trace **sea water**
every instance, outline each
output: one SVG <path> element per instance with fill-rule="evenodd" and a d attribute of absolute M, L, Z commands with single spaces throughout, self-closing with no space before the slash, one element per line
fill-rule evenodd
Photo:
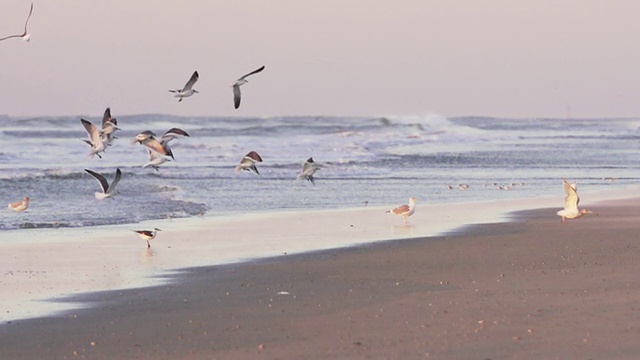
<path fill-rule="evenodd" d="M 3 231 L 27 228 L 77 227 L 132 223 L 156 219 L 300 209 L 335 209 L 366 205 L 395 205 L 405 203 L 410 196 L 419 198 L 421 204 L 481 201 L 559 196 L 558 207 L 563 203 L 562 178 L 577 182 L 581 192 L 620 188 L 638 184 L 640 147 L 638 130 L 640 119 L 512 119 L 481 117 L 446 118 L 440 115 L 369 117 L 314 117 L 310 116 L 253 118 L 185 117 L 152 114 L 118 116 L 117 109 L 111 109 L 121 130 L 116 133 L 117 138 L 100 157 L 87 157 L 90 149 L 81 139 L 89 139 L 78 116 L 21 118 L 0 116 L 0 204 L 7 204 L 29 196 L 32 202 L 26 212 L 16 213 L 8 209 L 0 211 L 0 243 Z M 191 136 L 175 140 L 171 143 L 175 159 L 161 165 L 158 171 L 150 167 L 141 167 L 150 160 L 144 147 L 131 141 L 142 131 L 151 130 L 160 136 L 174 126 L 184 130 Z M 100 185 L 84 170 L 89 169 L 102 174 L 111 182 L 118 167 L 123 173 L 115 197 L 100 201 L 93 198 Z M 233 168 L 248 151 L 257 151 L 264 160 L 257 165 L 260 174 L 249 172 L 235 173 Z M 310 158 L 323 167 L 315 174 L 316 184 L 296 179 L 305 161 Z M 101 116 L 84 116 L 99 127 Z M 457 184 L 468 184 L 468 190 L 460 190 Z"/>

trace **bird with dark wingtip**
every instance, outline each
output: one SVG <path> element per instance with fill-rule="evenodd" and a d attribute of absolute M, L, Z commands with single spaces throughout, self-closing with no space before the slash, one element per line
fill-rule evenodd
<path fill-rule="evenodd" d="M 255 164 L 263 161 L 259 154 L 255 151 L 251 151 L 243 157 L 238 165 L 236 166 L 235 171 L 237 174 L 243 170 L 248 171 L 253 171 L 257 174 L 260 175 L 260 174 Z"/>
<path fill-rule="evenodd" d="M 95 179 L 99 184 L 101 188 L 102 192 L 95 192 L 95 199 L 102 200 L 113 196 L 118 193 L 115 190 L 116 185 L 118 184 L 121 178 L 121 171 L 118 167 L 113 181 L 112 181 L 110 185 L 104 176 L 93 171 L 88 169 L 84 170 Z"/>
<path fill-rule="evenodd" d="M 309 181 L 314 185 L 315 185 L 315 180 L 313 176 L 317 170 L 319 170 L 321 166 L 314 162 L 313 158 L 311 156 L 303 165 L 302 169 L 299 175 L 298 176 L 298 180 L 301 179 L 305 179 Z"/>
<path fill-rule="evenodd" d="M 232 87 L 233 87 L 234 101 L 234 105 L 235 109 L 238 109 L 240 105 L 241 99 L 241 94 L 240 87 L 248 82 L 249 81 L 245 79 L 251 75 L 258 73 L 264 70 L 266 66 L 263 66 L 239 78 Z"/>
<path fill-rule="evenodd" d="M 27 31 L 27 26 L 30 18 L 33 12 L 33 1 L 31 4 L 30 11 L 24 25 L 24 32 L 21 34 L 17 34 L 8 36 L 1 38 L 0 37 L 0 41 L 3 41 L 12 38 L 21 38 L 27 42 L 31 41 L 30 40 L 30 35 Z"/>
<path fill-rule="evenodd" d="M 149 241 L 155 238 L 157 234 L 158 231 L 162 230 L 158 228 L 154 228 L 154 230 L 132 230 L 132 231 L 137 233 L 143 240 L 146 240 L 149 249 L 151 246 Z"/>
<path fill-rule="evenodd" d="M 198 70 L 194 72 L 189 80 L 182 89 L 172 89 L 168 91 L 175 94 L 173 96 L 179 98 L 178 102 L 182 102 L 183 98 L 189 97 L 198 92 L 197 90 L 193 89 L 193 86 L 199 78 Z"/>
<path fill-rule="evenodd" d="M 165 157 L 170 157 L 175 160 L 173 153 L 169 145 L 169 142 L 175 139 L 186 137 L 190 137 L 186 131 L 178 128 L 172 128 L 164 134 L 160 140 L 156 139 L 156 134 L 149 130 L 139 133 L 132 142 L 133 144 L 138 143 L 145 146 L 147 149 L 149 157 L 149 162 L 142 167 L 152 166 L 157 171 L 159 170 L 158 165 L 170 160 Z"/>

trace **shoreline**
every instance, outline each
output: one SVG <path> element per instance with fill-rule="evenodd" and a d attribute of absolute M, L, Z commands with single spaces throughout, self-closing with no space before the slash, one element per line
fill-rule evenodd
<path fill-rule="evenodd" d="M 409 220 L 409 226 L 404 226 L 401 218 L 384 213 L 387 207 L 366 207 L 332 210 L 289 211 L 151 221 L 139 224 L 113 225 L 85 228 L 20 230 L 14 232 L 12 240 L 1 245 L 0 260 L 0 272 L 4 285 L 13 290 L 0 298 L 0 307 L 4 309 L 0 317 L 0 323 L 44 316 L 85 306 L 79 303 L 72 304 L 58 299 L 83 293 L 144 287 L 165 284 L 172 274 L 186 268 L 252 262 L 258 259 L 296 254 L 313 251 L 351 247 L 376 242 L 439 236 L 473 225 L 510 221 L 508 213 L 531 208 L 549 207 L 558 203 L 557 197 L 524 202 L 519 200 L 505 200 L 489 202 L 438 204 L 418 204 L 416 212 Z M 152 243 L 151 249 L 130 230 L 157 227 L 164 229 Z M 588 194 L 588 204 L 629 195 L 629 190 Z M 640 197 L 640 190 L 632 191 Z"/>
<path fill-rule="evenodd" d="M 63 357 L 86 356 L 101 358 L 234 358 L 260 355 L 267 358 L 423 357 L 446 358 L 634 358 L 640 349 L 637 344 L 640 289 L 637 278 L 639 248 L 635 239 L 640 211 L 637 199 L 611 201 L 593 206 L 601 215 L 561 223 L 551 208 L 515 212 L 509 222 L 473 225 L 434 237 L 370 243 L 359 246 L 274 257 L 246 263 L 186 269 L 172 276 L 174 281 L 159 286 L 83 294 L 66 299 L 91 303 L 91 308 L 73 310 L 59 316 L 18 321 L 0 326 L 1 357 Z"/>

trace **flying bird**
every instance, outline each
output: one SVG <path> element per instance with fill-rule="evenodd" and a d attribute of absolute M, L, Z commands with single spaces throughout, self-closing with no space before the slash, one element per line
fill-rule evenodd
<path fill-rule="evenodd" d="M 172 140 L 184 137 L 189 137 L 189 134 L 184 130 L 177 128 L 171 128 L 158 140 L 155 133 L 149 130 L 143 132 L 138 134 L 132 143 L 138 143 L 145 146 L 147 148 L 149 157 L 149 162 L 142 167 L 152 166 L 155 170 L 159 170 L 158 166 L 163 163 L 169 161 L 166 157 L 170 157 L 175 160 L 174 156 L 169 144 Z"/>
<path fill-rule="evenodd" d="M 577 188 L 576 183 L 572 184 L 563 179 L 563 187 L 566 194 L 564 206 L 564 209 L 557 212 L 557 216 L 561 216 L 563 224 L 568 219 L 574 219 L 582 216 L 586 214 L 591 214 L 598 215 L 598 214 L 589 210 L 584 209 L 580 210 L 578 208 L 579 201 L 579 197 L 577 193 Z"/>
<path fill-rule="evenodd" d="M 149 241 L 155 238 L 158 231 L 162 230 L 158 228 L 154 228 L 154 230 L 131 230 L 137 233 L 143 240 L 146 240 L 149 249 L 151 247 Z"/>
<path fill-rule="evenodd" d="M 111 184 L 108 183 L 105 177 L 89 169 L 85 169 L 86 172 L 90 174 L 93 178 L 97 180 L 100 185 L 102 192 L 95 192 L 95 198 L 99 200 L 103 200 L 104 199 L 115 195 L 116 193 L 115 188 L 121 178 L 121 169 L 117 168 L 115 176 Z"/>
<path fill-rule="evenodd" d="M 199 75 L 197 71 L 194 71 L 194 72 L 189 80 L 182 89 L 173 89 L 168 91 L 176 94 L 173 96 L 179 98 L 178 102 L 181 102 L 183 98 L 189 97 L 193 95 L 194 93 L 198 93 L 198 91 L 192 88 L 193 86 L 199 78 Z"/>
<path fill-rule="evenodd" d="M 89 145 L 92 149 L 88 156 L 92 159 L 96 154 L 100 159 L 101 157 L 99 153 L 105 151 L 105 145 L 102 139 L 100 132 L 96 126 L 89 121 L 81 118 L 81 122 L 87 132 L 89 136 L 90 140 L 81 140 Z"/>
<path fill-rule="evenodd" d="M 104 113 L 102 121 L 102 128 L 100 132 L 102 138 L 104 143 L 108 146 L 110 146 L 112 142 L 115 138 L 114 134 L 116 130 L 122 130 L 117 127 L 117 119 L 111 116 L 111 112 L 109 107 L 107 107 Z"/>
<path fill-rule="evenodd" d="M 0 38 L 0 41 L 6 40 L 12 38 L 21 38 L 27 42 L 31 41 L 30 40 L 30 35 L 27 31 L 27 27 L 28 23 L 33 11 L 33 3 L 32 1 L 30 11 L 24 25 L 24 32 L 21 34 L 12 35 L 2 38 Z"/>
<path fill-rule="evenodd" d="M 159 153 L 150 149 L 147 149 L 149 157 L 149 162 L 141 167 L 145 168 L 149 166 L 153 167 L 156 171 L 159 171 L 159 165 L 160 165 L 171 160 L 167 158 Z"/>
<path fill-rule="evenodd" d="M 404 223 L 406 226 L 408 217 L 414 214 L 415 210 L 415 206 L 417 199 L 413 197 L 412 197 L 408 199 L 410 200 L 408 205 L 402 205 L 390 210 L 386 211 L 386 213 L 388 213 L 403 217 L 404 219 Z"/>
<path fill-rule="evenodd" d="M 262 159 L 258 153 L 254 151 L 251 151 L 242 158 L 238 166 L 235 168 L 235 172 L 238 173 L 243 170 L 248 171 L 253 170 L 256 174 L 260 175 L 257 168 L 255 164 L 258 162 L 262 162 Z"/>
<path fill-rule="evenodd" d="M 301 172 L 298 176 L 298 180 L 303 179 L 305 179 L 309 181 L 314 185 L 315 185 L 315 180 L 313 176 L 318 169 L 320 169 L 320 165 L 316 164 L 311 156 L 303 165 Z"/>
<path fill-rule="evenodd" d="M 234 105 L 235 109 L 238 109 L 240 105 L 241 99 L 241 94 L 240 87 L 248 82 L 249 81 L 245 79 L 249 76 L 260 72 L 264 70 L 265 66 L 263 66 L 243 76 L 238 79 L 237 80 L 233 86 L 234 101 Z"/>
<path fill-rule="evenodd" d="M 24 197 L 23 200 L 15 202 L 8 204 L 7 208 L 8 208 L 17 212 L 21 212 L 27 209 L 29 205 L 30 199 L 29 197 Z"/>

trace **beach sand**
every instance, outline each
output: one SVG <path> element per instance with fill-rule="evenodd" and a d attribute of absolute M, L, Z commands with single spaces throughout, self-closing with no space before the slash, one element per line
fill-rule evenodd
<path fill-rule="evenodd" d="M 278 359 L 363 358 L 506 359 L 633 359 L 640 354 L 640 245 L 638 241 L 639 201 L 608 201 L 591 207 L 601 216 L 588 216 L 562 224 L 552 208 L 521 212 L 511 222 L 483 225 L 472 225 L 453 233 L 436 237 L 383 242 L 363 246 L 276 257 L 250 263 L 193 268 L 174 275 L 175 281 L 158 286 L 81 295 L 69 301 L 89 302 L 91 307 L 48 318 L 14 321 L 0 326 L 0 358 L 177 359 L 228 359 L 251 358 Z"/>

